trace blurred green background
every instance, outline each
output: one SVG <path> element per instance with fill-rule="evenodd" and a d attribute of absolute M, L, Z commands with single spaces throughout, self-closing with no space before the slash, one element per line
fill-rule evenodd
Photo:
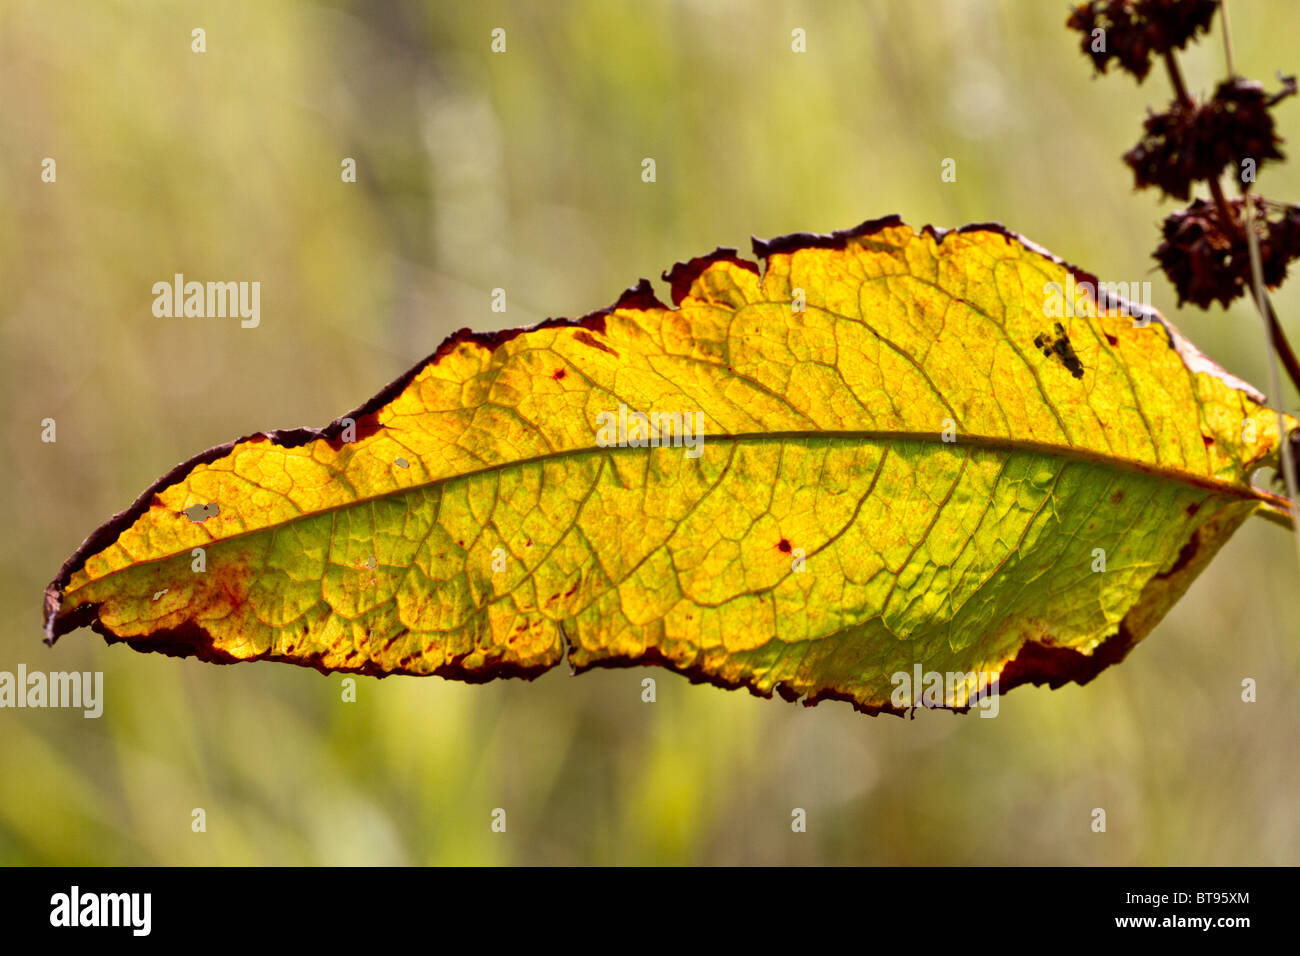
<path fill-rule="evenodd" d="M 897 211 L 913 226 L 998 220 L 1107 280 L 1152 280 L 1155 304 L 1231 372 L 1267 385 L 1259 320 L 1247 309 L 1182 312 L 1150 257 L 1169 204 L 1135 192 L 1119 155 L 1136 141 L 1145 109 L 1167 100 L 1166 77 L 1095 79 L 1058 2 L 727 2 L 138 2 L 3 0 L 0 20 L 0 394 L 6 494 L 0 504 L 0 670 L 103 670 L 104 717 L 63 710 L 0 710 L 0 861 L 11 864 L 838 863 L 1300 864 L 1297 569 L 1286 534 L 1261 521 L 1242 530 L 1148 641 L 1086 688 L 1015 690 L 995 720 L 923 712 L 914 720 L 864 717 L 835 702 L 810 709 L 694 685 L 663 670 L 625 670 L 468 686 L 432 678 L 358 679 L 358 702 L 341 702 L 341 679 L 277 663 L 221 667 L 109 647 L 87 629 L 41 645 L 41 591 L 83 537 L 169 467 L 203 448 L 260 429 L 323 424 L 364 400 L 460 327 L 514 326 L 603 307 L 640 276 L 655 278 L 675 260 L 793 230 L 827 231 Z M 1297 71 L 1300 12 L 1291 0 L 1247 0 L 1231 6 L 1239 70 L 1274 87 L 1274 70 Z M 174 275 L 262 282 L 261 327 L 241 330 L 238 320 L 154 318 L 151 285 Z M 1183 58 L 1192 91 L 1209 92 L 1224 72 L 1218 31 Z M 1264 168 L 1262 192 L 1300 201 L 1300 164 Z M 1291 153 L 1300 147 L 1300 102 L 1276 111 Z M 1275 299 L 1294 336 L 1300 281 Z M 508 314 L 490 312 L 491 288 L 508 290 Z M 1243 677 L 1259 681 L 1259 702 L 1240 702 Z M 791 808 L 808 810 L 807 834 L 791 833 Z M 658 702 L 641 703 L 643 677 L 658 679 Z M 1092 808 L 1107 809 L 1108 833 L 1090 831 Z M 489 52 L 492 28 L 506 29 L 507 53 Z M 57 444 L 39 440 L 44 417 L 57 419 Z M 957 183 L 939 182 L 943 158 L 957 160 Z M 357 159 L 358 182 L 341 182 L 342 158 Z M 42 158 L 57 160 L 57 183 L 40 181 Z M 190 52 L 193 28 L 206 29 L 207 53 Z M 642 158 L 657 160 L 657 183 L 641 181 Z M 495 807 L 508 811 L 506 834 L 489 829 Z M 791 52 L 792 29 L 806 30 L 807 53 Z M 194 807 L 206 810 L 207 832 L 190 831 Z"/>

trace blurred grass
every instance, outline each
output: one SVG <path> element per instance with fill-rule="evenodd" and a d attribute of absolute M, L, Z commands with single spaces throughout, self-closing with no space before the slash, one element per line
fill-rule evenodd
<path fill-rule="evenodd" d="M 914 226 L 997 220 L 1111 281 L 1151 280 L 1155 304 L 1232 373 L 1266 382 L 1259 322 L 1247 309 L 1182 312 L 1150 257 L 1167 204 L 1134 192 L 1119 155 L 1136 141 L 1144 109 L 1167 98 L 1165 77 L 1096 79 L 1063 25 L 1067 5 L 1036 2 L 603 2 L 434 4 L 335 2 L 128 3 L 7 1 L 0 9 L 0 290 L 0 383 L 7 485 L 0 548 L 0 669 L 103 670 L 108 701 L 99 721 L 60 711 L 0 711 L 0 862 L 12 864 L 375 863 L 1299 863 L 1296 573 L 1285 536 L 1262 522 L 1243 529 L 1149 641 L 1086 688 L 1016 690 L 995 721 L 924 713 L 914 721 L 863 717 L 836 703 L 809 709 L 691 685 L 661 670 L 626 670 L 470 687 L 435 679 L 359 679 L 358 703 L 340 702 L 340 679 L 281 665 L 218 667 L 111 648 L 84 630 L 47 649 L 39 643 L 40 592 L 81 538 L 180 458 L 255 429 L 322 424 L 359 403 L 463 325 L 488 328 L 592 311 L 681 258 L 793 230 L 828 231 L 896 211 Z M 172 275 L 262 282 L 262 323 L 153 318 L 151 285 Z M 1296 71 L 1296 8 L 1284 0 L 1232 4 L 1238 68 L 1272 87 L 1274 70 Z M 1193 91 L 1209 91 L 1223 70 L 1218 33 L 1183 58 Z M 1300 201 L 1300 166 L 1265 167 L 1262 192 Z M 1279 107 L 1280 134 L 1300 144 L 1300 104 Z M 1292 332 L 1300 296 L 1294 283 L 1275 302 Z M 489 31 L 506 28 L 508 53 L 489 54 Z M 340 183 L 342 157 L 357 158 L 359 183 Z M 1245 676 L 1259 680 L 1259 703 L 1238 701 Z M 1109 833 L 1090 832 L 1091 808 L 1107 808 Z M 493 287 L 508 289 L 508 314 L 489 311 Z M 808 833 L 790 832 L 791 808 L 808 810 Z M 57 418 L 58 443 L 39 442 L 44 417 Z M 57 159 L 57 184 L 39 181 L 43 157 Z M 489 831 L 493 808 L 508 810 L 507 834 Z M 790 53 L 792 28 L 807 30 L 807 54 Z M 640 702 L 643 677 L 657 678 L 657 703 Z M 939 182 L 944 157 L 957 159 L 957 183 Z M 192 28 L 207 30 L 207 53 L 190 52 Z M 207 833 L 190 832 L 193 807 L 206 809 Z M 645 156 L 656 158 L 658 182 L 640 181 Z"/>

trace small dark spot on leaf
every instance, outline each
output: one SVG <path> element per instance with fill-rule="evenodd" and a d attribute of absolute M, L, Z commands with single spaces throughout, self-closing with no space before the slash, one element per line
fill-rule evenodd
<path fill-rule="evenodd" d="M 567 375 L 567 370 L 563 368 L 557 368 L 554 372 L 552 377 L 558 381 L 563 379 Z"/>
<path fill-rule="evenodd" d="M 1200 505 L 1199 503 L 1190 503 L 1185 510 L 1188 516 L 1190 517 L 1194 516 L 1199 511 Z"/>
<path fill-rule="evenodd" d="M 1114 494 L 1110 498 L 1111 503 L 1118 503 L 1122 501 L 1124 497 L 1124 491 L 1121 489 L 1117 489 Z"/>
<path fill-rule="evenodd" d="M 782 538 L 777 546 L 779 550 L 785 553 L 789 553 L 793 550 L 791 544 L 786 538 Z"/>
<path fill-rule="evenodd" d="M 1112 346 L 1118 346 L 1118 338 L 1105 332 L 1105 336 L 1108 342 Z"/>
<path fill-rule="evenodd" d="M 1202 440 L 1206 447 L 1214 446 L 1215 442 L 1214 438 L 1208 435 L 1202 434 Z"/>

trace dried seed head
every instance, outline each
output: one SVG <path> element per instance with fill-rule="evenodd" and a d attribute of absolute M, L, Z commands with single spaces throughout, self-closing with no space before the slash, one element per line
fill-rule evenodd
<path fill-rule="evenodd" d="M 1296 92 L 1295 77 L 1283 78 L 1283 90 L 1272 96 L 1265 93 L 1261 84 L 1237 78 L 1221 83 L 1210 101 L 1197 105 L 1175 101 L 1166 112 L 1149 115 L 1145 122 L 1143 139 L 1123 157 L 1134 173 L 1136 188 L 1155 186 L 1169 195 L 1186 201 L 1193 182 L 1217 179 L 1224 170 L 1250 158 L 1253 168 L 1265 162 L 1283 159 L 1270 110 L 1271 105 Z"/>
<path fill-rule="evenodd" d="M 1207 30 L 1218 5 L 1217 0 L 1094 0 L 1077 5 L 1067 20 L 1067 26 L 1082 33 L 1081 50 L 1091 58 L 1098 73 L 1105 73 L 1111 59 L 1117 60 L 1121 68 L 1131 73 L 1141 82 L 1149 72 L 1151 54 L 1161 55 L 1172 49 L 1180 49 L 1198 33 Z"/>
<path fill-rule="evenodd" d="M 1227 203 L 1234 221 L 1225 224 L 1215 204 L 1198 199 L 1184 210 L 1173 213 L 1163 223 L 1163 240 L 1154 255 L 1177 291 L 1180 305 L 1187 301 L 1205 309 L 1215 300 L 1225 307 L 1250 288 L 1251 276 L 1248 245 L 1244 224 L 1244 199 L 1237 199 Z M 1300 256 L 1300 206 L 1286 206 L 1274 211 L 1270 219 L 1270 205 L 1260 197 L 1252 197 L 1255 204 L 1255 225 L 1259 238 L 1264 283 L 1271 288 L 1281 283 L 1286 276 L 1288 263 Z"/>

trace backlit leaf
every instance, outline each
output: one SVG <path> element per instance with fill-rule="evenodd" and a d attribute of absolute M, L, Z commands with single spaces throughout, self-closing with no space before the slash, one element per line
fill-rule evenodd
<path fill-rule="evenodd" d="M 83 543 L 45 593 L 47 640 L 84 624 L 131 647 L 225 662 L 265 659 L 366 674 L 433 674 L 474 681 L 539 674 L 566 660 L 574 669 L 656 663 L 708 682 L 796 699 L 842 698 L 871 713 L 921 702 L 896 674 L 1000 675 L 1002 691 L 1022 682 L 1086 681 L 1147 635 L 1241 522 L 1256 510 L 1284 515 L 1284 502 L 1251 486 L 1250 474 L 1277 454 L 1278 422 L 1256 391 L 1214 366 L 1160 317 L 1104 296 L 1069 301 L 1091 278 L 996 225 L 917 233 L 892 217 L 829 236 L 798 235 L 754 245 L 763 267 L 722 249 L 667 272 L 676 308 L 662 306 L 645 280 L 606 310 L 525 330 L 483 334 L 463 331 L 357 411 L 323 428 L 259 433 L 205 452 L 173 470 Z M 607 444 L 638 413 L 702 425 L 702 443 Z M 1052 285 L 1070 292 L 1064 316 L 1048 305 Z M 967 685 L 958 682 L 936 703 L 959 707 Z"/>

